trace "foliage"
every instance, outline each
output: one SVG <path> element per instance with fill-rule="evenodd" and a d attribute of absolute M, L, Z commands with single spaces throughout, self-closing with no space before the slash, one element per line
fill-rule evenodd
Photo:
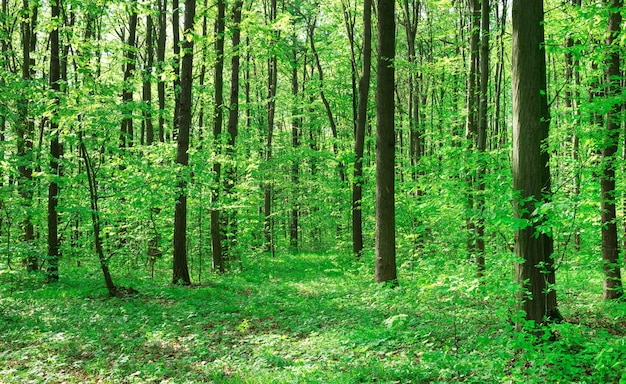
<path fill-rule="evenodd" d="M 17 272 L 1 274 L 0 322 L 3 330 L 0 340 L 0 373 L 6 383 L 34 381 L 69 382 L 208 382 L 236 383 L 325 382 L 332 383 L 379 382 L 619 382 L 624 372 L 626 315 L 623 305 L 598 303 L 599 292 L 579 283 L 561 294 L 567 320 L 545 330 L 551 341 L 515 330 L 511 322 L 515 314 L 509 313 L 511 290 L 515 288 L 510 275 L 492 271 L 484 285 L 474 279 L 472 264 L 449 259 L 443 249 L 432 256 L 415 258 L 401 268 L 402 285 L 393 292 L 370 283 L 370 269 L 335 254 L 297 254 L 268 259 L 266 254 L 247 261 L 244 272 L 212 277 L 202 285 L 186 288 L 166 285 L 168 278 L 149 279 L 146 269 L 128 269 L 122 284 L 130 283 L 142 293 L 122 299 L 108 297 L 99 279 L 96 263 L 84 263 L 78 268 L 68 260 L 62 267 L 71 274 L 57 286 L 42 284 L 42 276 Z M 597 280 L 585 269 L 571 269 L 567 273 L 573 281 Z M 510 263 L 509 257 L 500 253 L 499 264 Z M 168 269 L 168 263 L 158 262 L 157 269 Z"/>

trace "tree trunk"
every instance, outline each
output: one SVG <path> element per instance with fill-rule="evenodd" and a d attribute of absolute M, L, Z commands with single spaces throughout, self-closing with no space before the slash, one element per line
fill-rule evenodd
<path fill-rule="evenodd" d="M 602 150 L 602 160 L 603 168 L 600 181 L 601 189 L 602 256 L 604 273 L 603 296 L 605 300 L 616 299 L 622 296 L 623 292 L 619 259 L 619 252 L 617 228 L 616 203 L 616 184 L 615 180 L 617 161 L 615 157 L 617 152 L 620 130 L 620 118 L 621 102 L 615 100 L 606 116 L 605 140 L 606 146 Z M 608 55 L 606 71 L 606 95 L 617 100 L 621 90 L 621 83 L 619 38 L 621 30 L 623 0 L 606 0 L 606 4 L 609 11 L 608 28 L 606 40 Z"/>
<path fill-rule="evenodd" d="M 121 128 L 120 147 L 132 147 L 134 134 L 133 129 L 133 109 L 132 105 L 133 99 L 133 90 L 132 79 L 136 66 L 136 33 L 138 18 L 136 6 L 134 2 L 129 5 L 130 10 L 129 23 L 129 34 L 125 49 L 124 75 L 122 97 L 123 118 L 121 124 Z"/>
<path fill-rule="evenodd" d="M 395 56 L 395 0 L 378 0 L 378 54 L 376 102 L 377 106 L 376 153 L 376 239 L 375 248 L 376 252 L 375 275 L 375 281 L 379 283 L 388 282 L 397 285 L 396 262 L 395 226 L 395 179 L 395 143 L 394 108 L 395 72 L 393 64 Z"/>
<path fill-rule="evenodd" d="M 273 134 L 274 122 L 275 118 L 277 77 L 277 53 L 272 51 L 268 60 L 268 81 L 267 108 L 267 138 L 265 152 L 265 161 L 268 169 L 266 170 L 267 174 L 271 173 L 270 164 L 272 157 Z M 273 252 L 274 250 L 272 228 L 272 182 L 266 181 L 263 186 L 264 192 L 264 225 L 265 245 L 266 251 Z M 277 7 L 276 0 L 270 0 L 269 19 L 270 23 L 276 19 L 277 13 Z M 270 49 L 275 50 L 275 45 L 278 41 L 280 37 L 279 31 L 274 30 L 272 34 L 272 39 Z"/>
<path fill-rule="evenodd" d="M 59 139 L 59 127 L 58 123 L 59 115 L 59 99 L 61 72 L 59 35 L 60 12 L 61 1 L 57 0 L 51 4 L 51 12 L 52 20 L 57 20 L 56 28 L 53 28 L 50 33 L 50 62 L 49 85 L 54 95 L 54 103 L 55 107 L 50 120 L 51 135 L 50 150 L 50 171 L 53 176 L 49 184 L 48 197 L 48 236 L 47 240 L 48 250 L 48 258 L 47 279 L 51 282 L 56 282 L 59 278 L 59 248 L 58 225 L 58 216 L 57 209 L 60 192 L 60 188 L 54 176 L 59 176 L 59 162 L 61 155 L 61 147 Z"/>
<path fill-rule="evenodd" d="M 291 122 L 292 128 L 292 148 L 294 152 L 294 157 L 291 168 L 292 196 L 292 204 L 290 217 L 289 232 L 290 245 L 295 251 L 298 247 L 299 213 L 299 159 L 297 155 L 300 144 L 301 119 L 300 114 L 299 86 L 298 75 L 298 61 L 297 56 L 298 52 L 297 41 L 297 37 L 294 35 L 293 42 L 294 46 L 292 49 L 292 78 L 291 80 L 293 101 Z"/>
<path fill-rule="evenodd" d="M 221 139 L 223 118 L 223 83 L 224 49 L 225 9 L 224 0 L 217 0 L 217 18 L 215 26 L 215 48 L 216 58 L 214 71 L 214 105 L 213 128 L 213 140 L 215 151 L 218 156 L 221 151 L 222 143 Z M 212 191 L 212 204 L 213 208 L 210 213 L 211 227 L 212 252 L 213 268 L 220 273 L 225 272 L 223 249 L 222 245 L 223 235 L 220 217 L 220 197 L 219 190 L 221 182 L 221 165 L 220 161 L 216 160 L 213 165 L 213 172 L 215 176 L 215 187 Z"/>
<path fill-rule="evenodd" d="M 176 162 L 180 165 L 181 172 L 178 176 L 177 200 L 175 206 L 173 276 L 172 280 L 173 284 L 180 284 L 187 285 L 191 284 L 188 268 L 186 242 L 187 198 L 188 170 L 188 154 L 192 112 L 193 60 L 193 39 L 184 39 L 183 46 L 183 53 L 180 84 L 179 107 L 180 112 L 178 125 L 177 150 Z M 185 31 L 193 31 L 196 5 L 195 0 L 185 0 L 185 12 L 184 25 Z"/>
<path fill-rule="evenodd" d="M 477 277 L 483 277 L 485 269 L 485 182 L 486 168 L 486 145 L 488 122 L 488 93 L 490 50 L 489 42 L 490 6 L 490 0 L 482 0 L 481 15 L 481 37 L 479 103 L 477 146 L 478 156 L 476 179 L 476 217 L 475 227 L 476 231 L 475 238 Z"/>
<path fill-rule="evenodd" d="M 519 309 L 524 311 L 526 320 L 533 321 L 536 326 L 548 320 L 561 318 L 557 308 L 556 294 L 552 286 L 554 282 L 554 270 L 552 260 L 552 238 L 540 229 L 542 218 L 534 216 L 535 208 L 540 206 L 551 193 L 550 186 L 549 153 L 541 148 L 548 135 L 550 119 L 547 99 L 545 50 L 544 52 L 543 0 L 514 0 L 512 11 L 512 80 L 513 104 L 513 187 L 516 197 L 514 201 L 514 217 L 525 221 L 524 228 L 515 229 L 515 252 L 521 261 L 515 263 L 516 279 L 521 288 L 518 298 L 519 302 Z"/>
<path fill-rule="evenodd" d="M 243 0 L 236 0 L 232 9 L 232 45 L 234 52 L 231 59 L 230 103 L 228 118 L 228 144 L 226 150 L 230 158 L 233 159 L 235 154 L 235 145 L 238 134 L 239 114 L 239 94 L 240 72 L 240 55 L 241 33 L 240 26 L 242 14 Z M 224 242 L 224 254 L 228 257 L 232 259 L 236 241 L 237 217 L 237 213 L 235 208 L 231 208 L 226 213 L 226 217 L 224 229 L 226 238 Z M 227 168 L 225 172 L 224 185 L 225 194 L 228 199 L 233 200 L 232 191 L 236 183 L 236 178 L 237 170 L 234 160 Z"/>
<path fill-rule="evenodd" d="M 158 0 L 159 16 L 158 21 L 159 29 L 157 41 L 157 53 L 156 51 L 159 72 L 157 89 L 159 109 L 158 122 L 158 139 L 162 144 L 165 140 L 165 134 L 164 130 L 165 120 L 165 81 L 161 75 L 161 74 L 165 69 L 165 53 L 167 30 L 166 32 L 167 24 L 166 12 L 167 8 L 167 0 Z"/>
<path fill-rule="evenodd" d="M 363 162 L 365 135 L 367 120 L 367 112 L 369 89 L 370 88 L 372 39 L 371 33 L 371 14 L 372 4 L 371 0 L 364 0 L 363 9 L 363 45 L 362 68 L 362 74 L 358 84 L 358 102 L 357 121 L 355 133 L 355 146 L 354 179 L 352 189 L 352 225 L 353 251 L 357 258 L 362 256 L 364 247 L 363 238 L 362 209 L 362 191 L 364 179 L 363 174 Z"/>
<path fill-rule="evenodd" d="M 181 104 L 180 100 L 181 86 L 181 70 L 180 66 L 181 62 L 180 55 L 180 13 L 179 0 L 172 0 L 172 38 L 173 56 L 172 63 L 174 75 L 173 85 L 174 97 L 175 101 L 174 108 L 172 137 L 177 138 L 181 116 L 180 118 L 180 112 Z"/>
<path fill-rule="evenodd" d="M 152 145 L 154 141 L 154 130 L 152 116 L 152 76 L 154 52 L 153 41 L 153 21 L 152 17 L 149 13 L 146 17 L 146 59 L 144 69 L 143 90 L 144 112 L 143 111 L 146 137 L 146 145 Z"/>
<path fill-rule="evenodd" d="M 33 170 L 32 165 L 34 161 L 33 154 L 34 122 L 29 115 L 29 100 L 25 94 L 20 96 L 18 104 L 18 121 L 16 125 L 17 137 L 17 154 L 23 164 L 18 166 L 19 173 L 18 188 L 24 206 L 25 216 L 23 223 L 23 240 L 27 248 L 31 247 L 35 237 L 34 225 L 29 211 L 33 201 L 33 180 L 32 176 Z M 36 41 L 35 28 L 37 20 L 38 9 L 36 5 L 31 8 L 28 0 L 23 0 L 22 20 L 20 25 L 22 42 L 22 79 L 29 87 L 33 74 L 34 58 L 30 55 L 35 52 Z M 35 252 L 29 249 L 25 260 L 28 272 L 39 270 L 39 262 Z"/>

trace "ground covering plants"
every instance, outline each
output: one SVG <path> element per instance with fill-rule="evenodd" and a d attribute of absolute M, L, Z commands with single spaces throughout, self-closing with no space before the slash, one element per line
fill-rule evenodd
<path fill-rule="evenodd" d="M 303 253 L 293 254 L 278 252 L 273 258 L 263 253 L 244 260 L 243 271 L 209 276 L 203 284 L 186 287 L 168 285 L 166 261 L 156 266 L 164 270 L 153 279 L 143 265 L 119 267 L 121 285 L 131 286 L 139 292 L 120 298 L 108 296 L 95 263 L 66 260 L 61 264 L 69 277 L 49 286 L 42 274 L 3 270 L 0 283 L 0 383 L 50 382 L 163 383 L 450 383 L 626 383 L 626 307 L 624 303 L 600 301 L 601 285 L 597 271 L 578 267 L 574 262 L 563 264 L 561 275 L 567 282 L 567 291 L 558 291 L 564 322 L 551 325 L 541 335 L 515 330 L 514 289 L 510 256 L 502 255 L 493 258 L 482 283 L 474 278 L 475 265 L 440 255 L 402 260 L 400 286 L 392 290 L 372 282 L 371 260 L 354 261 L 352 257 L 333 253 Z"/>

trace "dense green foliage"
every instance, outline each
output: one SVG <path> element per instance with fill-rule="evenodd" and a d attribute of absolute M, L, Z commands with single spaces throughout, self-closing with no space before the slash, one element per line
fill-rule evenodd
<path fill-rule="evenodd" d="M 399 287 L 390 291 L 373 283 L 375 235 L 376 67 L 372 66 L 361 179 L 354 178 L 357 81 L 362 71 L 362 0 L 243 2 L 240 46 L 233 47 L 232 1 L 226 1 L 223 102 L 214 106 L 216 54 L 213 28 L 218 14 L 214 3 L 198 0 L 194 30 L 176 32 L 194 45 L 189 166 L 177 164 L 176 100 L 180 57 L 172 47 L 172 4 L 161 1 L 68 0 L 61 3 L 61 17 L 52 19 L 49 1 L 3 0 L 0 12 L 0 382 L 284 382 L 626 382 L 626 309 L 623 302 L 602 302 L 603 274 L 599 175 L 608 168 L 615 171 L 617 218 L 621 247 L 626 246 L 626 145 L 620 140 L 617 153 L 604 160 L 606 115 L 626 98 L 626 87 L 607 93 L 609 85 L 625 79 L 606 77 L 607 57 L 619 52 L 624 62 L 624 30 L 607 46 L 607 20 L 614 10 L 602 1 L 544 0 L 550 136 L 543 146 L 550 154 L 553 196 L 537 205 L 530 222 L 512 217 L 511 130 L 511 74 L 510 1 L 491 1 L 486 147 L 480 152 L 468 128 L 473 114 L 469 101 L 472 19 L 466 0 L 398 0 L 396 9 L 395 108 L 395 235 Z M 555 239 L 556 296 L 564 321 L 532 333 L 515 329 L 524 316 L 515 310 L 518 290 L 513 270 L 514 230 L 532 225 Z M 192 286 L 171 286 L 175 201 L 186 192 L 186 252 Z M 59 283 L 49 285 L 43 273 L 56 258 L 47 257 L 48 189 L 52 181 L 58 186 Z M 216 109 L 226 115 L 235 108 L 229 99 L 232 57 L 240 54 L 237 138 L 230 146 L 226 120 L 214 127 Z M 351 184 L 361 182 L 364 249 L 359 261 L 351 254 Z M 219 212 L 229 242 L 225 274 L 213 274 L 211 213 Z M 99 270 L 92 219 L 99 218 L 103 251 L 102 264 L 109 267 L 120 297 L 107 297 Z M 49 34 L 59 28 L 61 81 L 50 87 Z M 485 275 L 477 279 L 476 223 L 484 223 Z M 58 174 L 51 165 L 50 141 L 58 136 L 63 150 Z M 159 36 L 166 40 L 166 52 L 146 52 L 148 46 L 158 46 Z M 406 27 L 414 23 L 414 50 L 408 48 Z M 624 129 L 624 111 L 614 111 L 620 132 Z M 268 79 L 276 69 L 276 88 L 268 91 Z M 376 36 L 377 7 L 373 7 L 372 36 Z M 98 212 L 94 211 L 92 186 L 98 190 Z M 90 157 L 93 180 L 88 180 L 86 157 Z M 623 269 L 624 249 L 614 269 Z M 154 142 L 147 142 L 152 122 Z M 146 86 L 153 100 L 144 100 Z M 162 108 L 156 99 L 163 89 Z M 275 16 L 268 8 L 278 2 Z"/>
<path fill-rule="evenodd" d="M 42 285 L 41 276 L 18 272 L 1 274 L 0 327 L 0 375 L 4 383 L 41 382 L 172 382 L 260 383 L 317 382 L 335 383 L 408 382 L 598 383 L 623 382 L 626 357 L 625 306 L 596 300 L 601 293 L 599 280 L 592 272 L 573 263 L 560 270 L 568 288 L 561 298 L 567 322 L 549 327 L 557 340 L 550 342 L 514 329 L 510 310 L 513 286 L 509 256 L 500 253 L 497 264 L 491 264 L 483 286 L 475 279 L 472 265 L 448 257 L 444 247 L 430 256 L 404 259 L 402 286 L 392 292 L 371 283 L 372 268 L 353 261 L 351 257 L 328 254 L 280 254 L 275 258 L 258 257 L 244 260 L 248 267 L 241 273 L 211 277 L 201 285 L 190 288 L 167 286 L 168 277 L 151 279 L 145 266 L 114 266 L 125 275 L 122 282 L 140 290 L 139 294 L 110 299 L 100 282 L 95 263 L 85 263 L 76 268 L 74 260 L 61 264 L 70 276 L 56 285 Z M 168 276 L 169 263 L 159 262 L 157 276 Z"/>

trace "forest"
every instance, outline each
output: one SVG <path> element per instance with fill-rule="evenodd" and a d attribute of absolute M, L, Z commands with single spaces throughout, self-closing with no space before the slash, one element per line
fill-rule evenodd
<path fill-rule="evenodd" d="M 623 0 L 162 0 L 0 0 L 0 383 L 360 383 L 626 383 L 626 301 L 621 273 L 626 263 L 626 37 Z"/>

